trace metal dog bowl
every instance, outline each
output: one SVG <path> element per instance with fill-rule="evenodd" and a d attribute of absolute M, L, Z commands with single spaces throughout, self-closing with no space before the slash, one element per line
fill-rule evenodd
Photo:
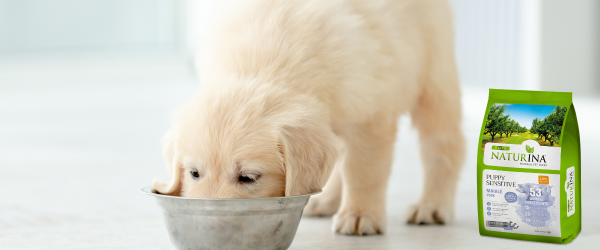
<path fill-rule="evenodd" d="M 152 187 L 146 187 L 141 190 L 144 194 L 154 196 L 163 213 L 163 217 L 172 243 L 179 249 L 287 249 L 291 245 L 301 218 L 302 212 L 311 194 L 298 196 L 266 198 L 238 199 L 213 199 L 177 197 L 158 194 Z"/>

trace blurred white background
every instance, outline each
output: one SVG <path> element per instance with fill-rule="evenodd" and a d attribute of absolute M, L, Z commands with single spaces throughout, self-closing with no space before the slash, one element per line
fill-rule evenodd
<path fill-rule="evenodd" d="M 93 62 L 90 68 L 108 69 L 147 66 L 154 69 L 190 71 L 197 41 L 202 37 L 204 28 L 209 22 L 212 11 L 219 1 L 139 0 L 90 0 L 86 1 L 64 0 L 1 0 L 0 5 L 0 59 L 3 63 L 0 78 L 2 85 L 20 85 L 21 75 L 9 78 L 18 72 L 33 70 L 77 70 L 71 63 L 81 66 Z M 595 0 L 581 0 L 573 1 L 559 0 L 501 1 L 454 0 L 457 58 L 463 83 L 468 86 L 540 90 L 569 91 L 579 94 L 600 93 L 600 74 L 597 69 L 600 63 L 600 3 Z M 142 65 L 138 60 L 148 63 Z"/>
<path fill-rule="evenodd" d="M 0 197 L 0 248 L 100 249 L 109 248 L 134 249 L 162 249 L 170 247 L 157 207 L 152 199 L 137 193 L 138 188 L 149 185 L 155 176 L 165 181 L 167 176 L 160 154 L 160 137 L 168 129 L 171 110 L 185 101 L 198 86 L 193 66 L 196 44 L 209 22 L 212 11 L 219 1 L 135 0 L 0 0 L 0 189 L 5 191 Z M 600 170 L 594 170 L 591 156 L 597 153 L 600 137 L 595 132 L 600 106 L 600 1 L 594 0 L 485 0 L 453 0 L 456 32 L 456 53 L 464 95 L 464 127 L 468 148 L 475 147 L 489 88 L 573 91 L 582 133 L 582 159 L 586 168 L 584 202 L 587 212 L 600 209 L 595 190 L 600 192 L 596 179 L 600 177 Z M 402 243 L 387 248 L 426 246 L 433 248 L 444 246 L 470 246 L 474 249 L 497 246 L 524 247 L 518 242 L 481 240 L 476 231 L 475 186 L 475 154 L 469 151 L 458 198 L 457 226 L 448 228 L 438 227 L 426 229 L 423 237 L 416 235 L 403 224 L 402 211 L 419 196 L 404 186 L 416 181 L 413 176 L 421 176 L 419 159 L 401 164 L 396 160 L 389 194 L 395 202 L 389 203 L 391 232 L 402 232 L 390 238 L 371 238 L 382 242 L 353 238 L 352 245 L 373 246 L 394 240 Z M 315 231 L 328 242 L 349 241 L 328 233 L 329 221 L 303 221 L 292 249 L 316 249 Z M 402 119 L 396 158 L 414 158 L 418 153 L 412 144 L 417 139 L 408 120 Z M 600 233 L 600 224 L 586 225 L 582 234 L 597 237 Z M 581 250 L 596 242 L 590 237 L 576 240 L 590 245 L 575 245 Z M 428 233 L 446 241 L 440 245 L 427 238 Z M 310 223 L 323 224 L 324 230 L 311 230 Z"/>

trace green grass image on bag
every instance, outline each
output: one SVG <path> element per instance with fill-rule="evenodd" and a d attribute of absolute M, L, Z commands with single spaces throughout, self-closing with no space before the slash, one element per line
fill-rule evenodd
<path fill-rule="evenodd" d="M 490 89 L 488 101 L 480 135 L 477 164 L 479 230 L 481 235 L 513 239 L 555 243 L 567 243 L 572 241 L 581 230 L 580 165 L 580 149 L 578 125 L 571 93 L 561 92 L 526 91 Z"/>

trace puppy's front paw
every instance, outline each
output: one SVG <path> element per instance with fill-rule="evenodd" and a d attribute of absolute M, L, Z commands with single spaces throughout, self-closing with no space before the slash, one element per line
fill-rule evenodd
<path fill-rule="evenodd" d="M 407 214 L 407 222 L 410 224 L 417 224 L 421 225 L 434 224 L 443 224 L 450 223 L 453 218 L 453 211 L 447 206 L 434 205 L 429 203 L 421 202 L 410 207 Z"/>
<path fill-rule="evenodd" d="M 337 233 L 349 235 L 365 235 L 382 234 L 384 229 L 382 223 L 378 222 L 378 218 L 372 213 L 365 212 L 351 211 L 345 210 L 347 211 L 342 211 L 334 216 L 333 226 L 334 231 Z"/>
<path fill-rule="evenodd" d="M 327 217 L 331 216 L 337 212 L 339 205 L 339 200 L 330 199 L 317 195 L 318 196 L 311 197 L 303 212 L 303 216 L 327 216 Z"/>

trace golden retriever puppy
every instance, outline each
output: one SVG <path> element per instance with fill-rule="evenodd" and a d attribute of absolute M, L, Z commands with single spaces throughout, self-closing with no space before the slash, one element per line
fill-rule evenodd
<path fill-rule="evenodd" d="M 312 198 L 303 212 L 307 215 L 335 215 L 333 229 L 338 233 L 359 235 L 383 233 L 386 223 L 386 188 L 391 166 L 398 116 L 409 113 L 420 135 L 425 178 L 422 199 L 409 211 L 408 220 L 413 223 L 444 223 L 452 219 L 454 195 L 464 153 L 460 123 L 461 117 L 460 94 L 453 49 L 453 30 L 450 6 L 446 0 L 299 0 L 295 1 L 255 0 L 228 5 L 207 35 L 196 64 L 203 87 L 175 115 L 173 127 L 165 136 L 164 155 L 170 174 L 170 183 L 153 182 L 155 189 L 162 194 L 207 198 L 244 198 L 290 196 L 324 191 Z"/>

